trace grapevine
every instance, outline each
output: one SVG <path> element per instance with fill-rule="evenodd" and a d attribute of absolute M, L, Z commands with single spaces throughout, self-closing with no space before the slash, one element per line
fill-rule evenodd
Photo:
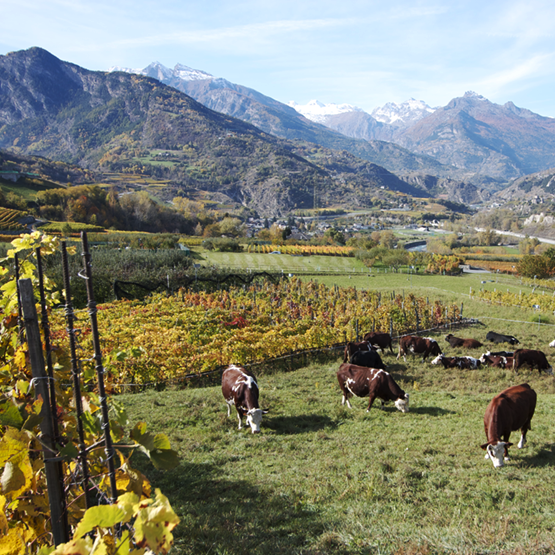
<path fill-rule="evenodd" d="M 58 240 L 35 232 L 12 241 L 13 247 L 0 270 L 3 282 L 0 298 L 2 317 L 0 332 L 0 354 L 2 365 L 0 376 L 0 466 L 2 489 L 0 496 L 0 554 L 19 555 L 61 553 L 107 555 L 131 553 L 141 555 L 148 550 L 166 554 L 172 542 L 171 530 L 177 525 L 178 520 L 166 497 L 157 490 L 153 499 L 149 481 L 139 472 L 130 467 L 130 455 L 138 449 L 145 453 L 157 468 L 171 468 L 179 462 L 166 436 L 149 432 L 145 423 L 131 424 L 119 403 L 110 400 L 110 427 L 119 465 L 116 472 L 117 504 L 109 505 L 106 456 L 101 446 L 102 426 L 98 396 L 93 382 L 85 376 L 88 392 L 82 395 L 82 403 L 86 407 L 83 415 L 91 491 L 100 504 L 87 503 L 79 485 L 81 472 L 76 460 L 78 449 L 76 437 L 77 416 L 71 387 L 66 346 L 60 340 L 53 354 L 56 403 L 57 420 L 61 435 L 60 444 L 56 445 L 56 458 L 63 461 L 63 476 L 71 538 L 54 549 L 44 460 L 37 454 L 41 452 L 40 424 L 43 399 L 35 397 L 27 345 L 22 339 L 18 328 L 16 286 L 12 273 L 14 255 L 20 256 L 20 277 L 36 280 L 33 255 L 39 248 L 43 256 L 55 252 L 59 245 Z M 60 296 L 46 280 L 49 304 L 59 304 Z"/>
<path fill-rule="evenodd" d="M 391 331 L 396 334 L 439 326 L 459 318 L 459 310 L 455 305 L 445 306 L 438 301 L 429 304 L 426 299 L 409 294 L 392 296 L 353 288 L 328 287 L 313 281 L 306 282 L 294 277 L 290 280 L 274 284 L 268 282 L 211 293 L 181 290 L 176 296 L 154 295 L 144 301 L 119 301 L 99 306 L 98 314 L 103 350 L 106 355 L 112 385 L 158 383 L 197 373 L 207 372 L 231 363 L 244 364 L 259 362 L 301 350 L 324 348 L 354 339 L 357 325 L 361 335 L 372 330 Z M 85 346 L 90 340 L 90 330 L 85 313 L 80 313 L 81 340 Z M 64 338 L 63 314 L 59 313 L 52 316 L 56 330 L 55 336 L 58 341 Z"/>

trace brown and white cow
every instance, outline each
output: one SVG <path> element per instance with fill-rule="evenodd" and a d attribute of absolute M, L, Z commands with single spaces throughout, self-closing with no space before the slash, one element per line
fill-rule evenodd
<path fill-rule="evenodd" d="M 480 359 L 473 358 L 468 356 L 460 357 L 447 357 L 443 355 L 438 355 L 435 359 L 431 361 L 431 364 L 437 365 L 438 364 L 442 364 L 446 368 L 453 368 L 457 367 L 463 369 L 476 369 L 480 367 L 481 363 Z"/>
<path fill-rule="evenodd" d="M 547 373 L 553 375 L 553 370 L 547 360 L 546 356 L 542 351 L 527 349 L 518 349 L 514 351 L 514 357 L 512 366 L 515 373 L 523 366 L 527 366 L 532 370 L 537 367 L 539 374 L 543 370 Z"/>
<path fill-rule="evenodd" d="M 363 338 L 363 340 L 368 342 L 374 347 L 378 347 L 385 353 L 385 349 L 389 347 L 391 354 L 393 354 L 392 343 L 392 339 L 390 334 L 385 332 L 368 332 Z"/>
<path fill-rule="evenodd" d="M 493 354 L 488 351 L 488 352 L 482 354 L 479 359 L 481 363 L 494 368 L 506 368 L 508 363 L 507 361 L 507 357 Z M 511 360 L 511 367 L 512 365 L 512 358 Z"/>
<path fill-rule="evenodd" d="M 521 430 L 521 438 L 518 444 L 519 449 L 523 448 L 526 442 L 526 432 L 531 429 L 531 420 L 534 414 L 537 398 L 535 391 L 526 383 L 506 389 L 492 399 L 486 410 L 484 418 L 484 425 L 487 442 L 480 447 L 486 450 L 485 459 L 490 458 L 496 468 L 503 467 L 504 460 L 509 460 L 508 453 L 508 448 L 513 444 L 508 442 L 512 431 Z"/>
<path fill-rule="evenodd" d="M 374 350 L 371 344 L 367 341 L 360 342 L 348 342 L 345 347 L 344 354 L 344 362 L 350 361 L 353 355 L 358 352 L 363 351 L 361 352 L 366 352 Z"/>
<path fill-rule="evenodd" d="M 239 422 L 238 429 L 242 429 L 242 417 L 246 415 L 246 423 L 251 426 L 252 433 L 256 433 L 260 432 L 260 426 L 262 419 L 262 415 L 269 411 L 260 409 L 258 404 L 259 390 L 254 375 L 243 367 L 234 365 L 230 365 L 223 371 L 222 378 L 222 392 L 227 405 L 228 416 L 230 416 L 230 409 L 231 405 L 235 405 Z"/>
<path fill-rule="evenodd" d="M 342 363 L 337 373 L 338 382 L 343 393 L 342 406 L 346 403 L 349 408 L 352 408 L 349 399 L 354 395 L 358 397 L 364 397 L 369 396 L 369 403 L 367 411 L 369 412 L 375 399 L 378 398 L 382 400 L 382 405 L 388 401 L 393 401 L 397 409 L 404 413 L 409 411 L 409 395 L 404 392 L 393 379 L 389 373 L 381 369 L 370 368 L 346 363 Z"/>
<path fill-rule="evenodd" d="M 406 362 L 406 355 L 410 353 L 416 355 L 423 354 L 422 362 L 424 362 L 429 355 L 436 356 L 443 353 L 436 340 L 431 338 L 427 338 L 411 335 L 400 337 L 399 342 L 399 351 L 397 357 L 398 360 L 402 354 L 405 362 Z"/>
<path fill-rule="evenodd" d="M 449 334 L 444 338 L 453 348 L 457 347 L 461 347 L 469 349 L 473 349 L 477 348 L 482 347 L 482 343 L 474 339 L 470 338 L 465 339 L 456 337 L 451 334 Z"/>

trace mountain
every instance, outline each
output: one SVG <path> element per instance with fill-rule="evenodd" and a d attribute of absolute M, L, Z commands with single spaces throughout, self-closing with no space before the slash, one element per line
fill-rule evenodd
<path fill-rule="evenodd" d="M 469 173 L 474 172 L 479 175 L 506 181 L 555 166 L 555 119 L 540 116 L 528 110 L 516 107 L 511 101 L 502 106 L 495 104 L 474 92 L 467 92 L 463 97 L 452 99 L 446 107 L 436 109 L 433 113 L 404 130 L 396 138 L 396 142 L 415 152 L 432 156 L 440 162 L 463 168 Z"/>
<path fill-rule="evenodd" d="M 505 201 L 529 201 L 541 203 L 547 200 L 551 201 L 555 200 L 555 168 L 550 169 L 524 176 L 513 181 L 508 187 L 497 193 L 496 197 Z"/>
<path fill-rule="evenodd" d="M 374 140 L 374 136 L 369 134 L 344 132 L 342 125 L 335 126 L 331 124 L 332 118 L 343 116 L 348 119 L 353 113 L 368 118 L 368 125 L 372 126 L 374 121 L 371 116 L 350 105 L 327 105 L 330 109 L 330 114 L 323 125 L 306 117 L 293 106 L 284 104 L 254 90 L 179 64 L 173 70 L 167 68 L 156 62 L 141 70 L 126 69 L 123 71 L 151 76 L 172 87 L 185 93 L 211 109 L 248 122 L 268 133 L 291 140 L 312 142 L 334 150 L 345 150 L 360 158 L 374 163 L 402 176 L 407 172 L 414 171 L 446 177 L 462 175 L 461 171 L 454 167 L 445 166 L 428 156 L 415 155 L 408 150 L 393 143 L 386 132 L 380 133 L 384 140 Z M 310 109 L 306 108 L 306 113 L 326 112 L 326 106 L 315 101 Z M 385 124 L 374 122 L 380 129 Z M 179 70 L 186 67 L 186 73 Z M 353 124 L 360 127 L 365 124 Z"/>
<path fill-rule="evenodd" d="M 392 190 L 427 198 L 430 194 L 405 182 L 382 167 L 342 151 L 335 151 L 304 142 L 293 143 L 273 136 L 244 121 L 212 110 L 185 94 L 150 77 L 126 72 L 103 72 L 91 71 L 61 60 L 39 47 L 0 56 L 0 148 L 19 154 L 39 155 L 99 172 L 114 171 L 136 176 L 136 188 L 149 176 L 166 179 L 168 185 L 159 193 L 166 201 L 178 195 L 217 194 L 231 203 L 258 211 L 261 216 L 286 215 L 290 210 L 313 208 L 315 190 L 320 200 L 319 207 L 332 206 L 372 205 L 372 197 L 382 197 Z M 197 79 L 189 82 L 207 86 L 207 90 L 218 86 L 213 80 Z M 383 156 L 387 157 L 393 147 L 383 142 Z M 151 70 L 163 73 L 160 67 Z"/>

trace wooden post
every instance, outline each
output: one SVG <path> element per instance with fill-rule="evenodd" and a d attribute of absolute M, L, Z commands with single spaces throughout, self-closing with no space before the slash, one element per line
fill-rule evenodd
<path fill-rule="evenodd" d="M 51 523 L 55 546 L 69 541 L 69 534 L 66 509 L 66 503 L 63 488 L 63 477 L 54 445 L 54 438 L 53 419 L 49 402 L 48 377 L 45 370 L 41 339 L 34 298 L 32 283 L 30 279 L 23 279 L 19 282 L 24 320 L 36 398 L 42 398 L 43 402 L 40 415 L 42 419 L 40 426 L 41 430 L 40 440 L 43 447 L 43 454 L 51 517 Z"/>

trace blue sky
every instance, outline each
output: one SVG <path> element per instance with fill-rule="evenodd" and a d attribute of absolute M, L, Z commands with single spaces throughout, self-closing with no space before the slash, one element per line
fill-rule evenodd
<path fill-rule="evenodd" d="M 93 70 L 106 70 L 113 66 L 141 68 L 156 60 L 169 67 L 180 63 L 252 88 L 285 103 L 291 100 L 303 104 L 314 98 L 326 103 L 350 103 L 368 111 L 389 101 L 400 102 L 413 98 L 441 107 L 470 89 L 499 104 L 509 101 L 545 116 L 555 117 L 555 2 L 541 0 L 437 1 L 309 0 L 133 0 L 0 0 L 2 31 L 0 35 L 0 55 L 38 45 L 62 59 Z"/>

